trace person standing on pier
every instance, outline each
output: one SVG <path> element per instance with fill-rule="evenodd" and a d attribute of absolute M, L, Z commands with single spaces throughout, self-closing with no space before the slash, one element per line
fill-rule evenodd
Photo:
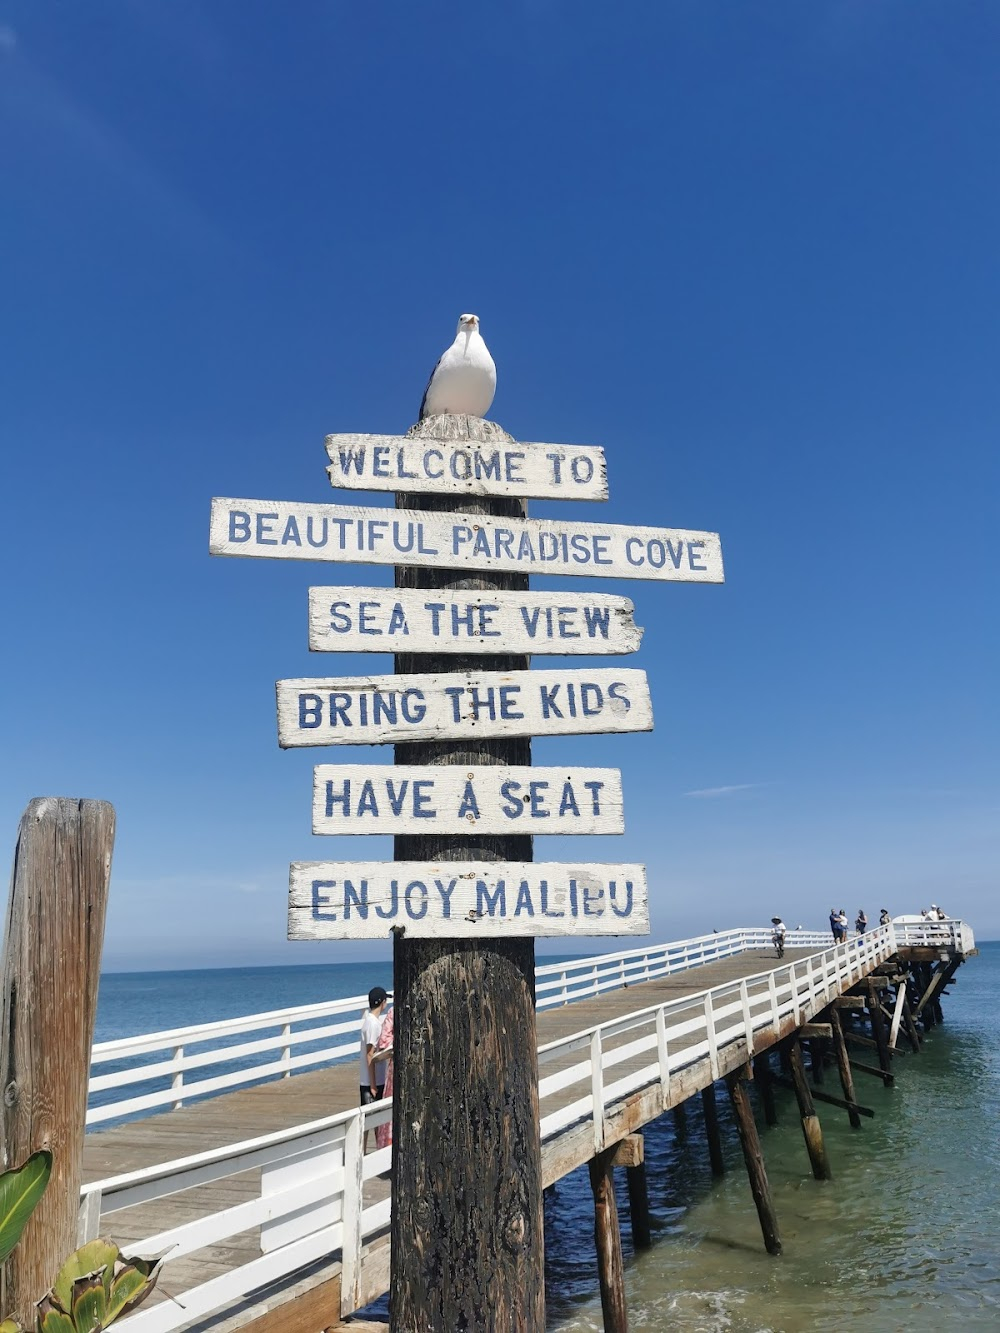
<path fill-rule="evenodd" d="M 846 911 L 842 906 L 838 915 L 838 921 L 840 932 L 840 938 L 841 942 L 846 942 L 848 938 L 848 919 Z"/>
<path fill-rule="evenodd" d="M 859 935 L 863 935 L 867 929 L 868 919 L 863 908 L 859 908 L 855 923 L 855 927 Z"/>
<path fill-rule="evenodd" d="M 833 940 L 835 944 L 839 942 L 840 938 L 840 924 L 838 910 L 831 907 L 829 917 L 830 927 L 832 932 Z"/>
<path fill-rule="evenodd" d="M 393 1052 L 394 1030 L 394 1010 L 390 1010 L 384 1015 L 380 1035 L 373 1056 L 373 1062 L 384 1080 L 380 1094 L 380 1099 L 391 1098 L 393 1091 Z M 387 1123 L 377 1126 L 375 1132 L 377 1148 L 384 1148 L 392 1144 L 392 1123 L 390 1119 Z"/>
<path fill-rule="evenodd" d="M 361 1106 L 382 1099 L 386 1070 L 386 1063 L 374 1061 L 373 1057 L 381 1035 L 384 1017 L 384 1011 L 388 996 L 384 988 L 377 986 L 371 989 L 368 996 L 369 1006 L 362 1019 L 360 1035 L 360 1058 L 359 1073 Z M 368 1133 L 365 1137 L 365 1151 L 368 1146 Z"/>
<path fill-rule="evenodd" d="M 884 926 L 891 923 L 891 916 L 887 909 L 883 907 L 880 912 L 879 925 Z"/>

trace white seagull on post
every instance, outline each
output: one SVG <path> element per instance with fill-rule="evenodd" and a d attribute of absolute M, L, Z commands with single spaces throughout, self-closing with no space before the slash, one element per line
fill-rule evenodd
<path fill-rule="evenodd" d="M 483 417 L 492 403 L 496 386 L 496 370 L 494 362 L 479 331 L 479 318 L 474 314 L 461 314 L 454 342 L 441 356 L 432 372 L 421 404 L 420 419 L 441 414 L 467 415 Z"/>

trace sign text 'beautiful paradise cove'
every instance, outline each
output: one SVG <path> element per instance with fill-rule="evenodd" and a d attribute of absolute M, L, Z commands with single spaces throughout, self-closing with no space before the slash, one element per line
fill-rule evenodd
<path fill-rule="evenodd" d="M 638 670 L 537 670 L 530 671 L 426 674 L 283 680 L 276 683 L 279 744 L 284 748 L 299 746 L 375 744 L 460 737 L 472 734 L 515 737 L 537 735 L 651 731 L 652 711 L 646 672 Z"/>
<path fill-rule="evenodd" d="M 502 518 L 456 513 L 377 509 L 277 501 L 217 498 L 212 501 L 210 551 L 215 555 L 487 570 L 512 570 L 524 573 L 711 583 L 724 582 L 721 548 L 718 533 L 550 520 Z"/>
<path fill-rule="evenodd" d="M 634 604 L 627 598 L 606 594 L 577 595 L 560 593 L 450 591 L 440 592 L 362 587 L 313 587 L 309 589 L 309 646 L 312 651 L 510 653 L 566 655 L 603 655 L 632 653 L 640 646 L 642 630 L 634 625 Z"/>
<path fill-rule="evenodd" d="M 648 932 L 648 896 L 644 865 L 578 865 L 558 863 L 372 862 L 362 863 L 294 862 L 290 870 L 288 933 L 290 939 L 384 938 L 393 927 L 404 927 L 407 936 L 472 937 L 503 933 L 534 936 L 643 934 Z"/>

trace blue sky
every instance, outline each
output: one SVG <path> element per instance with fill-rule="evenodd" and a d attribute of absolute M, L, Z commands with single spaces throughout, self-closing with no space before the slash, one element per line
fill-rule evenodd
<path fill-rule="evenodd" d="M 477 311 L 500 373 L 492 417 L 518 438 L 604 445 L 612 493 L 607 505 L 532 502 L 532 514 L 718 530 L 728 570 L 724 587 L 574 581 L 634 597 L 644 648 L 622 664 L 648 670 L 657 724 L 653 734 L 536 741 L 534 762 L 620 766 L 625 786 L 625 836 L 538 840 L 535 858 L 646 862 L 656 940 L 768 919 L 821 924 L 830 905 L 906 911 L 937 900 L 987 937 L 1000 933 L 996 567 L 1000 186 L 996 169 L 1000 9 L 987 3 L 661 4 L 380 4 L 88 0 L 87 5 L 0 2 L 4 626 L 0 803 L 10 851 L 25 803 L 40 794 L 104 797 L 119 813 L 105 963 L 116 968 L 347 960 L 365 947 L 284 940 L 289 860 L 390 858 L 388 840 L 315 838 L 309 831 L 312 764 L 391 759 L 388 750 L 278 751 L 272 690 L 275 678 L 391 670 L 390 658 L 310 656 L 305 643 L 309 583 L 389 583 L 387 569 L 209 559 L 208 514 L 212 495 L 331 501 L 322 439 L 328 431 L 404 432 L 415 418 L 427 373 L 464 310 Z"/>

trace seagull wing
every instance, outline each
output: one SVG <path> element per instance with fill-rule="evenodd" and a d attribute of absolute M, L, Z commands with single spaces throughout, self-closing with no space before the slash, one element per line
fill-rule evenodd
<path fill-rule="evenodd" d="M 444 358 L 444 352 L 436 363 L 430 375 L 422 398 L 418 420 L 423 420 L 426 414 L 426 407 L 428 395 L 435 376 Z"/>

